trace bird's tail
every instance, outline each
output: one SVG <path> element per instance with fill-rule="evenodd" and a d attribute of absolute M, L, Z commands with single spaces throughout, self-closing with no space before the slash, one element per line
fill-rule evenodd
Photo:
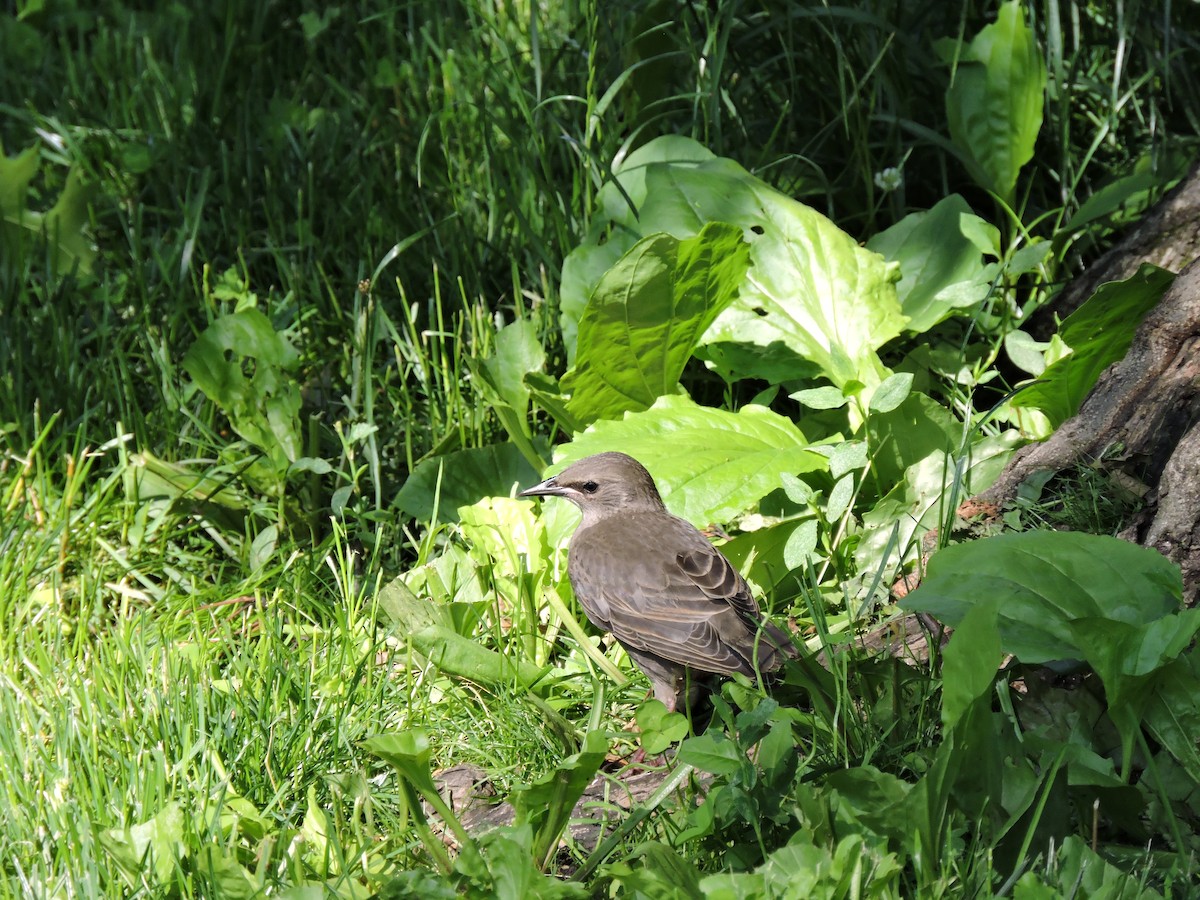
<path fill-rule="evenodd" d="M 781 667 L 786 660 L 796 658 L 799 652 L 789 633 L 773 623 L 764 620 L 759 625 L 756 662 L 758 670 L 763 673 L 769 673 Z"/>

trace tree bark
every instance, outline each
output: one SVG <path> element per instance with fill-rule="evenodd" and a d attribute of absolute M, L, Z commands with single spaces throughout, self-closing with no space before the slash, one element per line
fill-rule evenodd
<path fill-rule="evenodd" d="M 1200 260 L 1200 168 L 1199 164 L 1126 237 L 1063 291 L 1052 307 L 1062 316 L 1078 307 L 1102 283 L 1129 277 L 1146 261 L 1178 272 L 1175 282 L 1139 327 L 1126 357 L 1105 371 L 1074 417 L 1068 420 L 1047 440 L 1018 450 L 994 485 L 965 504 L 960 513 L 999 508 L 1013 501 L 1021 484 L 1035 474 L 1059 471 L 1077 465 L 1099 463 L 1147 485 L 1146 506 L 1121 536 L 1156 549 L 1182 567 L 1185 599 L 1194 605 L 1200 591 Z"/>

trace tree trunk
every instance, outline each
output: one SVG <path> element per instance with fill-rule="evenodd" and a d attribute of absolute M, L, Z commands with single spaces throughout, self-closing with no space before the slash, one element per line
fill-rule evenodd
<path fill-rule="evenodd" d="M 1121 537 L 1155 548 L 1182 567 L 1185 600 L 1196 603 L 1200 589 L 1200 261 L 1200 168 L 1198 164 L 1126 237 L 1060 293 L 1051 308 L 1062 317 L 1080 305 L 1101 283 L 1130 277 L 1144 261 L 1179 272 L 1175 282 L 1138 328 L 1127 356 L 1104 372 L 1078 412 L 1045 441 L 1018 450 L 994 485 L 959 508 L 962 513 L 1001 507 L 1013 500 L 1020 485 L 1033 475 L 1101 461 L 1105 468 L 1139 480 L 1147 486 L 1146 506 Z"/>

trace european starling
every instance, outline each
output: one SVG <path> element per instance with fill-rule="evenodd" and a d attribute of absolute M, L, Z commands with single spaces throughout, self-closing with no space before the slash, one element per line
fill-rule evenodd
<path fill-rule="evenodd" d="M 685 689 L 691 702 L 695 684 L 689 689 L 689 670 L 718 676 L 739 672 L 751 677 L 775 668 L 797 652 L 785 631 L 764 620 L 747 583 L 734 567 L 693 525 L 667 512 L 649 472 L 626 453 L 606 452 L 582 459 L 555 476 L 519 493 L 519 497 L 556 496 L 568 499 L 582 510 L 582 519 L 569 544 L 568 575 L 578 600 L 594 625 L 613 634 L 652 683 L 655 696 L 674 712 Z"/>

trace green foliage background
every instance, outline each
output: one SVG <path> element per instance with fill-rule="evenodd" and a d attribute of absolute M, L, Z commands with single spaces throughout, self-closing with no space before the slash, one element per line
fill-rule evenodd
<path fill-rule="evenodd" d="M 0 711 L 0 875 L 13 895 L 417 895 L 771 895 L 784 884 L 806 896 L 956 894 L 963 891 L 1181 893 L 1195 876 L 1197 683 L 1173 574 L 1139 556 L 1128 572 L 1151 600 L 1129 615 L 1100 586 L 1062 599 L 984 572 L 1013 565 L 1007 543 L 949 550 L 921 607 L 959 626 L 960 650 L 920 671 L 849 653 L 831 669 L 793 671 L 775 699 L 737 683 L 715 699 L 714 727 L 684 742 L 669 787 L 596 850 L 560 841 L 573 800 L 610 753 L 673 745 L 688 727 L 647 704 L 628 660 L 589 631 L 561 574 L 570 511 L 508 499 L 553 463 L 618 446 L 644 459 L 676 512 L 732 534 L 724 549 L 813 649 L 845 646 L 856 629 L 897 612 L 885 590 L 961 496 L 994 478 L 1013 447 L 1061 424 L 1171 279 L 1157 271 L 1103 289 L 1042 346 L 1021 329 L 1064 282 L 1186 171 L 1200 134 L 1194 4 L 962 3 L 636 2 L 617 12 L 600 3 L 136 3 L 23 0 L 0 14 Z M 430 788 L 430 767 L 478 763 L 517 808 L 515 824 L 484 839 L 466 834 Z M 1038 662 L 1082 647 L 1091 692 L 1047 690 L 1026 704 L 995 665 L 1005 651 Z M 1048 566 L 1092 566 L 1112 548 L 1051 541 L 1024 550 Z M 666 802 L 696 772 L 710 773 L 709 802 L 690 810 Z M 419 801 L 437 810 L 462 849 L 448 855 Z M 1103 800 L 1103 826 L 1092 832 L 1091 800 Z"/>

